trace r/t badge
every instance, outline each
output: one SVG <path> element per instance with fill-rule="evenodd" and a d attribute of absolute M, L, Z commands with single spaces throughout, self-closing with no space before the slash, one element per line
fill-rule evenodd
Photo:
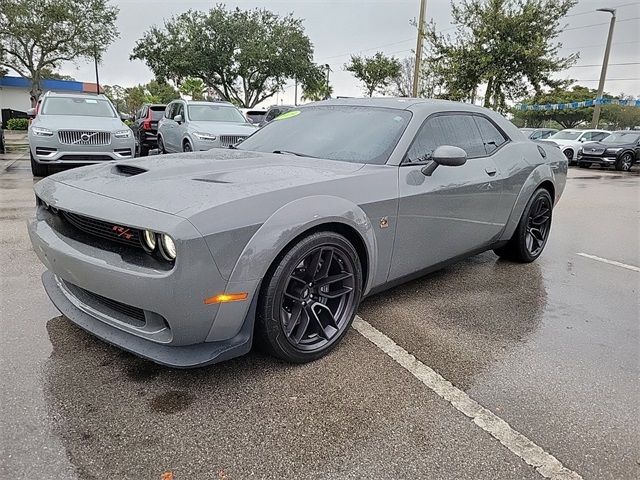
<path fill-rule="evenodd" d="M 389 226 L 389 221 L 387 216 L 385 216 L 380 219 L 380 228 L 383 229 L 388 228 Z"/>

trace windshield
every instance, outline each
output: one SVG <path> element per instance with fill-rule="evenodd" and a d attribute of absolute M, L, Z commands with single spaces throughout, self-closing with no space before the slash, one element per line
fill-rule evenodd
<path fill-rule="evenodd" d="M 44 101 L 41 113 L 45 115 L 91 116 L 92 117 L 108 117 L 112 118 L 116 117 L 115 111 L 108 100 L 96 98 L 60 97 L 49 97 Z"/>
<path fill-rule="evenodd" d="M 399 140 L 411 117 L 411 112 L 404 110 L 358 106 L 317 106 L 303 108 L 285 113 L 249 137 L 237 146 L 238 149 L 265 152 L 289 152 L 304 156 L 358 163 L 384 164 Z"/>
<path fill-rule="evenodd" d="M 640 133 L 632 132 L 627 133 L 613 133 L 606 137 L 600 142 L 607 144 L 629 144 L 637 142 L 640 138 Z"/>
<path fill-rule="evenodd" d="M 151 119 L 156 121 L 160 119 L 164 116 L 165 108 L 167 107 L 150 107 L 151 115 Z"/>
<path fill-rule="evenodd" d="M 208 121 L 221 122 L 242 123 L 246 123 L 246 119 L 239 110 L 232 106 L 227 106 L 211 104 L 203 104 L 199 105 L 189 105 L 188 108 L 189 119 L 193 121 Z"/>
<path fill-rule="evenodd" d="M 560 131 L 549 137 L 550 139 L 569 140 L 576 140 L 580 136 L 582 132 L 578 131 Z"/>

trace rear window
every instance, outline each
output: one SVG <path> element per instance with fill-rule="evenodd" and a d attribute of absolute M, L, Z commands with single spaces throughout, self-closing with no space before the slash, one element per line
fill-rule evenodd
<path fill-rule="evenodd" d="M 167 107 L 151 107 L 151 119 L 153 120 L 157 120 L 161 119 L 164 115 L 165 109 Z"/>
<path fill-rule="evenodd" d="M 108 117 L 113 118 L 117 116 L 110 102 L 106 100 L 97 98 L 57 97 L 49 97 L 43 102 L 41 113 L 45 115 L 89 116 L 94 117 Z"/>

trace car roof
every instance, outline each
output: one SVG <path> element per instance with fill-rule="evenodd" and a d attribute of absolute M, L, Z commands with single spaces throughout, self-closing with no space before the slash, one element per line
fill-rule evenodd
<path fill-rule="evenodd" d="M 65 92 L 47 91 L 42 97 L 50 97 L 73 98 L 95 98 L 106 99 L 107 97 L 103 94 L 90 93 L 74 92 Z"/>

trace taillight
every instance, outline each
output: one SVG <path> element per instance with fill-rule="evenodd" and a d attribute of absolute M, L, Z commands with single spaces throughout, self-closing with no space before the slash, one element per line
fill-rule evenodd
<path fill-rule="evenodd" d="M 143 122 L 143 129 L 146 130 L 151 130 L 151 120 L 149 119 L 145 119 Z"/>

